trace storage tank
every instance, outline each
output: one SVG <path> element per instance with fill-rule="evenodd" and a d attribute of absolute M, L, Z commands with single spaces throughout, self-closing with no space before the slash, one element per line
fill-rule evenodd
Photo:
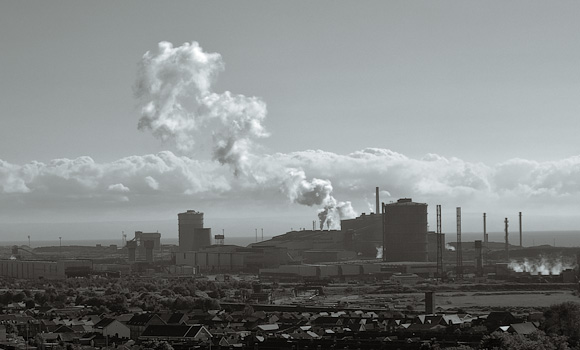
<path fill-rule="evenodd" d="M 180 252 L 191 251 L 198 251 L 200 248 L 211 245 L 211 228 L 204 228 L 204 213 L 193 210 L 187 210 L 186 212 L 178 214 L 178 226 L 179 248 Z"/>

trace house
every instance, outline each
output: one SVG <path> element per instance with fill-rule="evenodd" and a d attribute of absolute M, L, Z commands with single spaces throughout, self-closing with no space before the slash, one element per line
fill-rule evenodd
<path fill-rule="evenodd" d="M 145 313 L 143 314 L 134 315 L 126 324 L 130 330 L 130 338 L 134 340 L 138 339 L 147 327 L 153 325 L 167 325 L 157 314 L 151 313 Z"/>
<path fill-rule="evenodd" d="M 537 331 L 537 329 L 533 322 L 525 322 L 523 323 L 516 323 L 512 324 L 508 327 L 507 332 L 512 333 L 523 335 L 528 335 Z"/>
<path fill-rule="evenodd" d="M 514 323 L 518 323 L 518 321 L 514 315 L 507 311 L 492 311 L 487 317 L 485 321 L 485 326 L 487 327 L 488 331 L 492 332 L 493 330 L 497 329 L 501 326 L 508 326 Z"/>
<path fill-rule="evenodd" d="M 206 342 L 211 341 L 212 335 L 203 325 L 149 325 L 142 333 L 139 339 L 144 340 L 153 340 L 173 342 L 181 342 L 185 341 L 196 342 Z"/>
<path fill-rule="evenodd" d="M 111 318 L 104 318 L 93 326 L 93 331 L 100 334 L 104 336 L 122 338 L 130 338 L 130 331 L 129 327 L 123 324 L 115 319 Z"/>

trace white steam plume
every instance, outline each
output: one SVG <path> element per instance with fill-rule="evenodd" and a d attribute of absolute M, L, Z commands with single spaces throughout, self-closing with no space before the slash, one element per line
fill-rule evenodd
<path fill-rule="evenodd" d="M 213 159 L 232 167 L 236 176 L 249 174 L 251 150 L 255 139 L 269 136 L 262 124 L 267 114 L 265 103 L 256 97 L 248 97 L 241 95 L 233 95 L 229 92 L 219 94 L 211 91 L 212 80 L 225 68 L 221 56 L 217 53 L 205 53 L 197 42 L 187 43 L 175 48 L 170 42 L 160 42 L 156 53 L 146 52 L 140 63 L 139 72 L 135 87 L 135 95 L 140 99 L 141 117 L 138 125 L 139 129 L 150 129 L 155 136 L 165 141 L 172 140 L 180 151 L 190 152 L 197 143 L 210 133 L 212 137 Z M 324 206 L 319 215 L 322 222 L 335 229 L 338 219 L 345 217 L 351 218 L 356 215 L 350 202 L 339 202 L 331 195 L 332 187 L 330 181 L 317 179 L 307 181 L 303 170 L 286 169 L 287 177 L 283 182 L 283 190 L 294 203 L 310 206 Z M 270 173 L 265 177 L 277 179 L 278 174 Z"/>
<path fill-rule="evenodd" d="M 246 171 L 248 156 L 255 139 L 269 136 L 262 124 L 267 112 L 265 103 L 256 97 L 248 97 L 241 95 L 232 95 L 229 91 L 219 94 L 211 91 L 212 80 L 225 68 L 220 54 L 204 52 L 197 42 L 187 43 L 175 48 L 169 42 L 160 42 L 156 53 L 147 52 L 141 60 L 134 93 L 140 100 L 141 116 L 138 126 L 140 130 L 150 129 L 154 135 L 164 141 L 172 141 L 181 152 L 191 152 L 197 141 L 211 134 L 212 139 L 213 159 L 232 167 L 236 176 Z"/>
<path fill-rule="evenodd" d="M 527 272 L 534 275 L 539 274 L 544 275 L 548 275 L 552 274 L 556 275 L 561 274 L 561 272 L 567 269 L 572 269 L 577 267 L 573 259 L 566 259 L 562 257 L 553 257 L 539 256 L 538 258 L 532 259 L 525 258 L 521 261 L 515 260 L 511 260 L 509 264 L 509 268 L 516 272 Z"/>
<path fill-rule="evenodd" d="M 287 194 L 291 201 L 308 206 L 323 205 L 323 209 L 319 210 L 318 216 L 320 221 L 320 227 L 321 231 L 326 223 L 328 228 L 340 228 L 340 220 L 343 219 L 353 218 L 357 215 L 352 206 L 351 202 L 338 202 L 332 195 L 333 188 L 330 181 L 314 178 L 309 182 L 303 170 L 291 169 L 287 169 L 287 176 L 282 189 Z"/>

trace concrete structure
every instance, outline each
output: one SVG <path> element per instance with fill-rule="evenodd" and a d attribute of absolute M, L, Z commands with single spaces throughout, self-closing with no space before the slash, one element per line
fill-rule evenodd
<path fill-rule="evenodd" d="M 427 291 L 429 292 L 425 292 L 425 313 L 428 314 L 435 314 L 435 293 L 431 291 Z"/>
<path fill-rule="evenodd" d="M 384 231 L 384 249 L 383 260 L 388 262 L 397 261 L 428 261 L 427 244 L 427 204 L 414 202 L 409 198 L 402 198 L 395 203 L 385 204 Z"/>
<path fill-rule="evenodd" d="M 383 231 L 382 216 L 372 213 L 369 215 L 362 213 L 359 217 L 352 219 L 341 220 L 341 230 L 346 233 L 350 232 L 349 241 L 345 241 L 345 249 L 354 251 L 364 257 L 376 257 L 377 253 L 377 248 L 383 247 Z"/>
<path fill-rule="evenodd" d="M 145 248 L 145 258 L 146 262 L 152 263 L 153 261 L 153 255 L 154 245 L 154 241 L 147 240 L 147 241 L 142 242 L 145 244 L 143 244 Z"/>
<path fill-rule="evenodd" d="M 63 279 L 70 275 L 77 275 L 83 272 L 88 272 L 92 270 L 92 260 L 69 260 L 49 261 L 17 260 L 0 260 L 0 276 L 22 279 Z"/>
<path fill-rule="evenodd" d="M 437 261 L 437 256 L 438 252 L 437 249 L 439 243 L 441 248 L 442 246 L 441 252 L 445 251 L 444 250 L 445 244 L 445 234 L 441 233 L 439 237 L 440 241 L 438 244 L 438 239 L 437 235 L 439 235 L 435 232 L 431 231 L 427 233 L 428 250 L 427 248 L 428 256 L 428 261 Z"/>
<path fill-rule="evenodd" d="M 198 251 L 176 252 L 175 257 L 176 265 L 194 267 L 196 271 L 230 271 L 255 270 L 265 267 L 275 267 L 287 263 L 290 259 L 285 248 L 275 247 L 243 247 L 232 245 L 213 245 L 202 248 Z"/>
<path fill-rule="evenodd" d="M 131 262 L 135 262 L 136 260 L 137 241 L 128 241 L 126 244 L 126 246 L 128 250 L 128 261 Z"/>
<path fill-rule="evenodd" d="M 161 250 L 161 245 L 160 241 L 161 235 L 159 232 L 149 232 L 135 231 L 135 235 L 134 240 L 138 242 L 140 246 L 145 244 L 144 243 L 144 242 L 149 241 L 153 242 L 153 249 L 157 251 Z"/>
<path fill-rule="evenodd" d="M 193 210 L 187 210 L 186 212 L 178 214 L 179 249 L 180 252 L 198 251 L 202 248 L 211 245 L 211 228 L 204 228 L 204 213 Z"/>

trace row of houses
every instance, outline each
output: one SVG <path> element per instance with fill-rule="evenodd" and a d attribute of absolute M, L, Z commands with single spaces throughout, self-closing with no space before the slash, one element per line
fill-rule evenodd
<path fill-rule="evenodd" d="M 130 340 L 140 342 L 151 340 L 166 341 L 177 346 L 189 346 L 193 344 L 241 347 L 257 344 L 270 344 L 307 341 L 322 344 L 329 342 L 339 343 L 357 339 L 372 342 L 419 342 L 433 340 L 478 342 L 483 335 L 495 331 L 529 334 L 536 330 L 541 319 L 541 314 L 522 315 L 517 317 L 508 312 L 493 312 L 483 315 L 457 314 L 409 315 L 393 311 L 376 311 L 346 310 L 331 312 L 275 312 L 253 311 L 251 307 L 237 311 L 215 310 L 206 311 L 196 310 L 187 312 L 146 313 L 115 315 L 86 315 L 71 317 L 70 313 L 60 315 L 56 312 L 34 315 L 24 312 L 16 314 L 0 315 L 0 324 L 5 330 L 9 329 L 27 339 L 39 337 L 47 349 L 61 342 L 99 347 L 114 343 L 119 344 Z"/>

